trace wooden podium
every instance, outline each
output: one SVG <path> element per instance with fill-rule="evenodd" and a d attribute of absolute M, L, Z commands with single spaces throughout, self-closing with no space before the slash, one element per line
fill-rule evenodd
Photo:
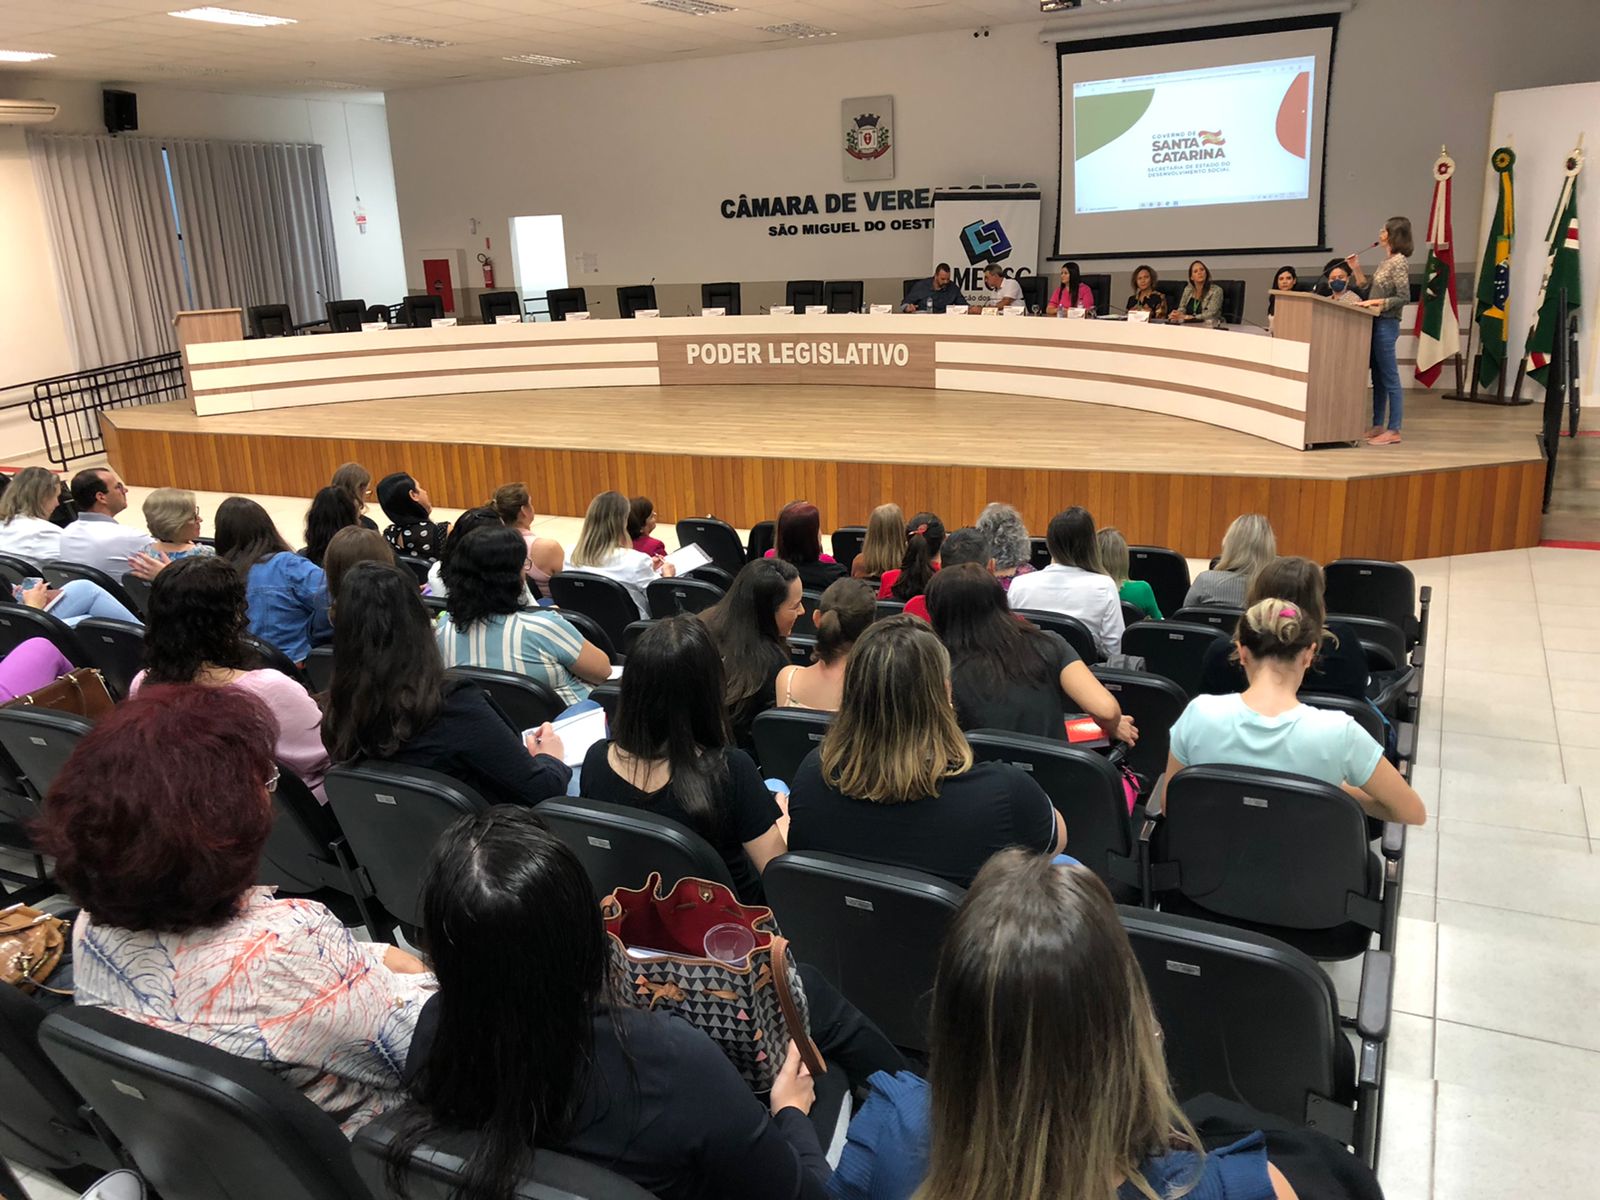
<path fill-rule="evenodd" d="M 1372 322 L 1375 318 L 1372 310 L 1305 292 L 1274 290 L 1273 337 L 1309 343 L 1306 404 L 1305 445 L 1360 441 L 1370 424 L 1371 413 L 1368 398 Z"/>
<path fill-rule="evenodd" d="M 182 362 L 186 394 L 190 406 L 194 405 L 194 391 L 190 374 L 189 357 L 185 351 L 188 346 L 201 343 L 241 340 L 245 336 L 241 308 L 227 308 L 215 310 L 188 310 L 179 312 L 172 318 Z"/>

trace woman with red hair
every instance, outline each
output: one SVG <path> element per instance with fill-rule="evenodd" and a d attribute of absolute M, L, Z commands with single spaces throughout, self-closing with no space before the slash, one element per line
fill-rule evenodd
<path fill-rule="evenodd" d="M 821 591 L 846 574 L 844 568 L 822 550 L 820 534 L 820 515 L 818 507 L 809 501 L 794 501 L 784 506 L 777 516 L 774 547 L 766 556 L 784 559 L 797 569 L 804 590 Z"/>
<path fill-rule="evenodd" d="M 36 834 L 41 851 L 56 858 L 56 877 L 82 911 L 74 928 L 75 1003 L 100 1006 L 267 1066 L 338 1120 L 347 1134 L 403 1100 L 401 1073 L 420 1008 L 435 986 L 421 961 L 396 947 L 359 942 L 329 910 L 312 900 L 275 898 L 271 889 L 253 886 L 273 819 L 275 720 L 258 699 L 241 689 L 152 684 L 96 725 L 62 768 L 46 800 Z"/>

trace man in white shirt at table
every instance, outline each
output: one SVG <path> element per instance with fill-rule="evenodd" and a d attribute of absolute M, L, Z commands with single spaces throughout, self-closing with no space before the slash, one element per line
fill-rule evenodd
<path fill-rule="evenodd" d="M 146 550 L 152 539 L 147 529 L 122 526 L 116 519 L 128 506 L 127 488 L 115 472 L 107 468 L 80 470 L 69 485 L 79 514 L 75 520 L 63 529 L 59 554 L 60 560 L 96 568 L 118 582 L 129 569 L 129 555 Z"/>
<path fill-rule="evenodd" d="M 1015 278 L 1006 278 L 1002 269 L 997 264 L 988 264 L 984 274 L 984 283 L 992 297 L 990 305 L 972 305 L 969 310 L 973 315 L 979 312 L 985 307 L 1004 309 L 1014 306 L 1024 309 L 1025 305 L 1020 284 Z"/>

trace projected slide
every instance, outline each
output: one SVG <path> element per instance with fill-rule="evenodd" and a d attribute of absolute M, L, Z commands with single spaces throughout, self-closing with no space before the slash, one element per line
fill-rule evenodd
<path fill-rule="evenodd" d="M 1311 193 L 1312 101 L 1316 57 L 1309 56 L 1073 83 L 1074 212 L 1086 214 L 1180 207 L 1305 200 Z"/>

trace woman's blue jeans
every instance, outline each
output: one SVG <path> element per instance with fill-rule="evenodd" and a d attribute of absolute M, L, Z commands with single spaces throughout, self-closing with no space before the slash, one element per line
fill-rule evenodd
<path fill-rule="evenodd" d="M 1402 423 L 1403 399 L 1400 376 L 1396 358 L 1396 345 L 1401 331 L 1399 318 L 1381 317 L 1373 321 L 1370 358 L 1373 393 L 1373 425 L 1399 432 Z"/>

